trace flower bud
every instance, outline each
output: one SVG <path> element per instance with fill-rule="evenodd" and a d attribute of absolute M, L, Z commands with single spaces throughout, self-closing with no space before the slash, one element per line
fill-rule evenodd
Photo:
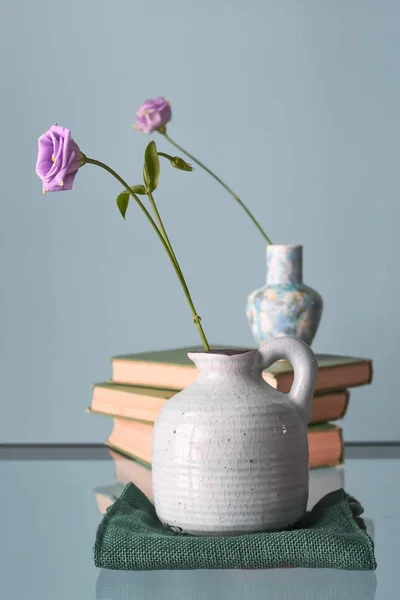
<path fill-rule="evenodd" d="M 193 167 L 188 163 L 181 158 L 179 157 L 172 157 L 170 161 L 172 165 L 173 166 L 178 169 L 185 171 L 193 171 Z"/>
<path fill-rule="evenodd" d="M 180 157 L 174 157 L 166 153 L 162 152 L 158 152 L 158 155 L 163 157 L 167 159 L 173 167 L 179 169 L 179 170 L 188 171 L 188 172 L 193 171 L 193 167 L 188 163 L 185 161 Z"/>

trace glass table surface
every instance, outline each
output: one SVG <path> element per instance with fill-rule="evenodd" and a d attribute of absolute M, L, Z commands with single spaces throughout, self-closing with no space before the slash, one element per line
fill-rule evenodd
<path fill-rule="evenodd" d="M 389 600 L 399 598 L 400 570 L 399 542 L 400 538 L 400 446 L 374 446 L 347 447 L 345 467 L 337 469 L 322 469 L 310 473 L 310 506 L 327 492 L 342 486 L 365 506 L 364 518 L 369 532 L 374 541 L 378 569 L 374 572 L 352 572 L 322 569 L 308 569 L 122 572 L 97 569 L 93 565 L 92 551 L 96 530 L 101 518 L 105 496 L 98 492 L 118 487 L 116 480 L 116 462 L 105 447 L 0 447 L 1 512 L 0 561 L 0 596 L 8 600 L 99 600 L 156 599 L 214 600 L 303 599 Z"/>

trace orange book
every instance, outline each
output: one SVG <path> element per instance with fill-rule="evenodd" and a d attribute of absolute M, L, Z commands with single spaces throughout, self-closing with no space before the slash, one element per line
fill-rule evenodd
<path fill-rule="evenodd" d="M 89 410 L 93 412 L 111 416 L 128 418 L 153 423 L 163 405 L 177 392 L 173 390 L 117 384 L 110 382 L 94 384 L 91 406 Z M 349 391 L 343 390 L 314 395 L 311 423 L 317 423 L 342 419 L 346 412 L 349 400 Z"/>
<path fill-rule="evenodd" d="M 115 498 L 119 497 L 127 483 L 132 482 L 144 493 L 151 502 L 153 502 L 153 496 L 151 474 L 150 468 L 134 460 L 127 459 L 124 455 L 110 449 L 109 453 L 114 462 L 116 484 L 98 487 L 93 490 L 99 511 L 104 514 Z"/>
<path fill-rule="evenodd" d="M 106 444 L 108 446 L 138 461 L 147 466 L 151 466 L 153 425 L 148 423 L 119 418 L 115 418 L 113 430 Z M 316 425 L 308 427 L 309 461 L 309 467 L 314 468 L 341 465 L 343 462 L 343 456 L 344 448 L 341 428 L 329 423 Z"/>
<path fill-rule="evenodd" d="M 202 351 L 200 347 L 176 349 L 117 356 L 111 358 L 113 383 L 117 383 L 177 390 L 182 390 L 193 383 L 197 375 L 197 369 L 186 353 L 193 351 Z M 317 354 L 318 372 L 315 390 L 316 393 L 334 390 L 341 390 L 370 383 L 372 379 L 372 361 L 369 359 L 335 355 Z M 287 360 L 280 360 L 263 372 L 264 379 L 273 387 L 283 392 L 289 391 L 293 381 L 293 368 Z M 248 348 L 242 351 L 252 350 Z"/>
<path fill-rule="evenodd" d="M 110 449 L 109 451 L 111 456 L 114 461 L 115 469 L 115 476 L 118 483 L 123 486 L 132 481 L 152 502 L 153 498 L 151 475 L 149 467 L 134 460 L 129 460 L 121 454 Z"/>

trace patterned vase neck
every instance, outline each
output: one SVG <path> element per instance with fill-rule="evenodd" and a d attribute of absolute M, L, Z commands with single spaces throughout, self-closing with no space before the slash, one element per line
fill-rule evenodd
<path fill-rule="evenodd" d="M 266 285 L 254 291 L 248 296 L 246 308 L 247 317 L 254 336 L 259 345 L 267 340 L 282 336 L 290 336 L 301 340 L 311 345 L 318 328 L 323 308 L 323 300 L 320 294 L 303 282 L 302 273 L 303 245 L 268 245 L 266 250 L 267 266 L 267 272 Z"/>
<path fill-rule="evenodd" d="M 303 247 L 300 245 L 267 245 L 267 285 L 302 284 L 302 253 Z"/>

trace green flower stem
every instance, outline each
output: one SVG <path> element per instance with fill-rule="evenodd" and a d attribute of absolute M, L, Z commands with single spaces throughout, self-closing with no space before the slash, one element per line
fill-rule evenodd
<path fill-rule="evenodd" d="M 154 212 L 159 229 L 163 236 L 165 241 L 168 245 L 171 255 L 172 255 L 177 266 L 180 268 L 168 236 L 164 226 L 160 215 L 153 196 L 151 192 L 147 192 L 148 198 Z"/>
<path fill-rule="evenodd" d="M 182 272 L 171 243 L 168 236 L 153 196 L 151 192 L 147 192 L 148 199 L 151 205 L 157 221 L 158 227 L 164 238 L 164 239 L 168 246 L 171 254 L 175 262 L 175 264 L 183 278 Z M 186 291 L 189 293 L 189 290 Z"/>
<path fill-rule="evenodd" d="M 165 241 L 169 248 L 171 255 L 175 262 L 176 267 L 179 271 L 182 277 L 183 281 L 185 281 L 177 259 L 166 231 L 162 220 L 154 199 L 152 193 L 148 191 L 147 195 L 152 208 L 155 215 L 159 230 L 163 236 Z M 187 294 L 189 294 L 189 291 L 185 283 Z"/>
<path fill-rule="evenodd" d="M 239 204 L 247 214 L 252 221 L 258 229 L 268 244 L 272 244 L 270 239 L 265 232 L 259 223 L 251 212 L 239 197 L 235 194 L 231 188 L 226 184 L 214 173 L 206 166 L 173 140 L 171 138 L 165 131 L 159 129 L 159 133 L 165 137 L 169 142 L 193 161 L 203 169 L 225 188 Z"/>
<path fill-rule="evenodd" d="M 167 253 L 180 282 L 192 313 L 194 323 L 195 323 L 199 333 L 206 352 L 210 351 L 210 347 L 201 324 L 201 318 L 197 313 L 187 285 L 181 270 L 176 260 L 175 256 L 168 243 L 163 236 L 157 225 L 144 205 L 135 193 L 133 193 L 129 185 L 111 168 L 107 165 L 95 159 L 84 157 L 84 163 L 95 165 L 105 170 L 113 176 L 129 193 L 134 199 L 142 210 L 153 228 Z"/>
<path fill-rule="evenodd" d="M 158 151 L 158 155 L 163 157 L 169 160 L 172 160 L 170 159 L 174 158 L 166 153 Z"/>

